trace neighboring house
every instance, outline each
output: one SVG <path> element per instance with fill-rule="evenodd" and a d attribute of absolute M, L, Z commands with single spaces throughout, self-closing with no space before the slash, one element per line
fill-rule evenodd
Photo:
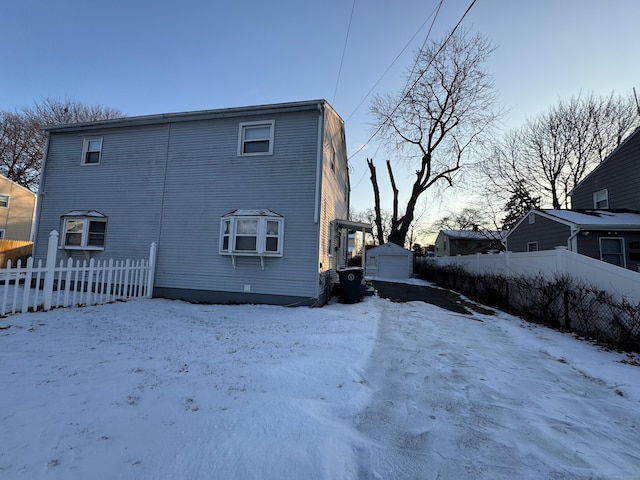
<path fill-rule="evenodd" d="M 370 231 L 370 225 L 347 221 L 350 194 L 344 122 L 325 100 L 135 117 L 49 127 L 39 196 L 34 257 L 45 258 L 49 231 L 60 230 L 59 258 L 147 258 L 151 242 L 158 242 L 154 296 L 215 303 L 266 303 L 290 305 L 320 305 L 327 301 L 338 268 L 346 266 L 348 230 Z"/>
<path fill-rule="evenodd" d="M 30 241 L 37 195 L 26 188 L 3 176 L 0 176 L 0 240 L 17 240 Z"/>
<path fill-rule="evenodd" d="M 413 252 L 392 243 L 388 243 L 378 246 L 366 249 L 365 275 L 370 276 L 384 278 L 405 279 L 411 277 L 413 272 Z"/>
<path fill-rule="evenodd" d="M 447 256 L 466 255 L 480 253 L 486 253 L 495 250 L 502 250 L 502 241 L 504 232 L 499 231 L 481 230 L 440 230 L 435 243 L 435 256 Z"/>
<path fill-rule="evenodd" d="M 572 210 L 531 210 L 509 233 L 506 240 L 507 249 L 511 251 L 524 251 L 547 250 L 560 246 L 581 254 L 633 270 L 639 271 L 640 259 L 640 128 L 633 133 L 571 191 Z"/>
<path fill-rule="evenodd" d="M 640 128 L 638 128 L 618 147 L 571 191 L 571 203 L 573 209 L 629 209 L 640 211 Z"/>
<path fill-rule="evenodd" d="M 507 250 L 515 252 L 549 250 L 559 247 L 565 247 L 572 251 L 629 269 L 639 271 L 640 259 L 640 212 L 631 210 L 531 210 L 519 223 L 508 232 L 505 242 Z"/>

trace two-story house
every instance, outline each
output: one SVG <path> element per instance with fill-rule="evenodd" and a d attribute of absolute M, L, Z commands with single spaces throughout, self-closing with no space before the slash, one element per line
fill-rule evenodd
<path fill-rule="evenodd" d="M 154 296 L 212 303 L 267 303 L 287 305 L 323 305 L 336 278 L 335 270 L 346 265 L 347 229 L 369 230 L 371 226 L 347 221 L 350 193 L 344 122 L 325 100 L 123 118 L 47 128 L 48 139 L 39 194 L 34 257 L 45 258 L 49 231 L 60 231 L 59 258 L 146 258 L 151 242 L 158 242 Z"/>
<path fill-rule="evenodd" d="M 546 250 L 561 246 L 575 252 L 605 261 L 632 270 L 640 271 L 640 129 L 637 129 L 597 167 L 571 191 L 572 210 L 531 210 L 506 236 L 506 248 L 511 251 L 525 251 Z"/>
<path fill-rule="evenodd" d="M 26 188 L 3 176 L 0 176 L 0 240 L 15 240 L 30 241 L 36 201 L 36 194 Z"/>

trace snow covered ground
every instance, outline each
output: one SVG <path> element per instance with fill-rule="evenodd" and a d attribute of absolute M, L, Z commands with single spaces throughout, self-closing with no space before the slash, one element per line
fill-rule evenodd
<path fill-rule="evenodd" d="M 594 345 L 502 313 L 491 316 L 455 314 L 421 302 L 397 304 L 371 296 L 355 306 L 335 303 L 320 309 L 255 306 L 198 305 L 159 299 L 14 315 L 0 320 L 0 479 L 620 479 L 640 479 L 640 367 L 628 364 L 639 359 L 603 350 Z"/>

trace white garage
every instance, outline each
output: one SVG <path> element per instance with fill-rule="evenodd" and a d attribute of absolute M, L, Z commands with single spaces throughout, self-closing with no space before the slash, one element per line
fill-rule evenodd
<path fill-rule="evenodd" d="M 365 275 L 368 276 L 382 278 L 402 279 L 411 277 L 413 272 L 413 253 L 410 251 L 392 243 L 388 243 L 366 250 Z"/>

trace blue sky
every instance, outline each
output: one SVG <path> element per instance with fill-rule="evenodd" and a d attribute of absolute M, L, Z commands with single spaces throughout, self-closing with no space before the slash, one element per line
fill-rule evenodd
<path fill-rule="evenodd" d="M 214 1 L 114 0 L 105 3 L 92 0 L 20 0 L 2 6 L 3 47 L 0 51 L 0 111 L 28 106 L 45 97 L 69 98 L 86 103 L 118 108 L 130 116 L 326 98 L 345 120 L 349 154 L 355 153 L 370 136 L 369 93 L 395 92 L 404 85 L 403 73 L 411 63 L 414 51 L 423 43 L 439 2 L 435 0 L 355 0 L 334 0 Z M 640 14 L 640 3 L 636 0 L 478 0 L 462 25 L 487 36 L 497 47 L 487 68 L 493 73 L 500 101 L 511 110 L 505 125 L 516 126 L 526 118 L 548 108 L 558 100 L 584 91 L 630 93 L 633 87 L 640 88 L 637 24 Z M 352 158 L 352 208 L 362 211 L 373 203 L 367 172 L 366 158 L 373 155 L 380 166 L 387 157 L 374 141 Z M 456 24 L 472 0 L 445 0 L 432 30 L 430 38 L 439 39 Z M 396 177 L 400 183 L 411 174 L 399 170 Z M 345 49 L 345 42 L 352 10 L 353 14 Z"/>

